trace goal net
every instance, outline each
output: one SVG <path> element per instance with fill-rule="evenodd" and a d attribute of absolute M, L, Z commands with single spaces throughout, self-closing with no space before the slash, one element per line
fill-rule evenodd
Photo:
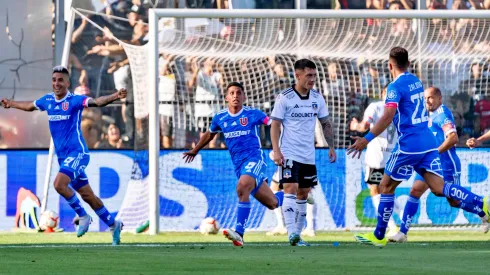
<path fill-rule="evenodd" d="M 390 49 L 395 46 L 407 47 L 411 60 L 410 71 L 420 77 L 425 86 L 437 86 L 443 91 L 445 104 L 453 111 L 462 145 L 468 137 L 484 132 L 474 113 L 484 114 L 488 92 L 489 19 L 453 19 L 447 18 L 413 19 L 382 18 L 364 19 L 326 17 L 298 18 L 259 15 L 237 18 L 230 12 L 228 17 L 214 18 L 211 13 L 203 14 L 203 18 L 158 16 L 158 73 L 158 110 L 160 154 L 158 164 L 159 207 L 158 223 L 161 231 L 194 231 L 205 217 L 214 217 L 225 227 L 234 227 L 237 204 L 235 189 L 237 181 L 229 154 L 224 150 L 203 150 L 192 163 L 185 163 L 182 158 L 183 149 L 192 147 L 199 139 L 200 134 L 208 129 L 213 114 L 226 107 L 224 86 L 231 81 L 243 82 L 247 96 L 247 104 L 270 114 L 277 94 L 295 83 L 293 65 L 298 58 L 309 58 L 317 64 L 318 72 L 315 88 L 324 95 L 335 130 L 335 145 L 338 149 L 338 162 L 332 165 L 328 161 L 328 151 L 320 148 L 326 145 L 319 131 L 316 137 L 319 184 L 314 193 L 318 213 L 314 223 L 317 230 L 338 230 L 368 227 L 375 225 L 376 216 L 364 178 L 364 162 L 346 157 L 345 148 L 352 143 L 350 137 L 361 134 L 350 130 L 350 122 L 354 119 L 361 120 L 368 104 L 380 99 L 382 88 L 391 81 L 387 58 Z M 149 220 L 150 190 L 149 174 L 156 172 L 149 168 L 149 119 L 152 102 L 148 100 L 151 89 L 148 69 L 152 61 L 149 53 L 153 50 L 147 42 L 152 28 L 143 21 L 137 22 L 128 33 L 113 27 L 126 24 L 113 16 L 93 15 L 86 18 L 87 30 L 100 32 L 104 47 L 95 54 L 106 58 L 104 70 L 111 70 L 111 63 L 128 61 L 129 65 L 117 66 L 113 72 L 114 88 L 125 86 L 133 96 L 125 107 L 135 111 L 124 113 L 122 120 L 127 121 L 130 114 L 134 125 L 131 143 L 133 166 L 127 170 L 130 180 L 118 184 L 125 192 L 114 205 L 127 230 L 133 230 Z M 429 228 L 475 228 L 480 222 L 479 218 L 450 207 L 445 200 L 426 193 L 421 200 L 421 207 L 412 224 Z M 458 150 L 463 167 L 461 184 L 482 196 L 489 193 L 488 168 L 490 163 L 487 150 Z M 274 214 L 254 200 L 248 228 L 252 230 L 269 230 L 275 226 Z M 412 181 L 401 183 L 395 194 L 402 209 L 408 196 Z M 270 130 L 265 126 L 261 130 L 262 145 L 270 148 Z M 209 148 L 225 148 L 224 138 L 220 137 L 210 144 Z M 269 179 L 274 174 L 275 166 L 267 160 Z M 94 49 L 93 41 L 86 40 L 85 49 Z M 84 17 L 85 11 L 77 11 L 79 16 Z M 164 10 L 157 10 L 157 14 L 163 15 Z M 401 216 L 395 214 L 398 224 Z M 125 75 L 119 79 L 118 72 Z M 473 109 L 481 105 L 480 111 Z"/>

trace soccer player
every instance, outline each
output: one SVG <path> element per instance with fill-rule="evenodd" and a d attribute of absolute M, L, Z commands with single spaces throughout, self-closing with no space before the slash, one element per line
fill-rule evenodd
<path fill-rule="evenodd" d="M 476 138 L 471 138 L 467 140 L 466 145 L 471 149 L 476 148 L 482 145 L 482 143 L 487 142 L 489 139 L 490 141 L 490 131 L 488 131 L 481 136 L 475 139 Z"/>
<path fill-rule="evenodd" d="M 272 113 L 271 135 L 275 164 L 280 166 L 280 182 L 284 190 L 284 198 L 282 210 L 290 244 L 294 246 L 299 245 L 309 245 L 300 239 L 300 234 L 305 224 L 306 216 L 306 203 L 311 187 L 317 185 L 317 170 L 315 164 L 315 135 L 316 119 L 320 120 L 326 140 L 330 148 L 329 153 L 330 162 L 336 161 L 336 154 L 334 148 L 333 123 L 328 118 L 329 114 L 327 109 L 325 100 L 319 92 L 313 89 L 316 81 L 317 72 L 315 63 L 307 59 L 300 59 L 294 63 L 296 83 L 291 87 L 283 91 L 277 96 Z M 283 128 L 281 133 L 281 124 Z"/>
<path fill-rule="evenodd" d="M 447 184 L 460 184 L 461 166 L 460 160 L 456 153 L 455 145 L 458 143 L 458 137 L 452 113 L 442 102 L 442 94 L 439 88 L 435 87 L 430 87 L 424 91 L 425 96 L 426 108 L 429 112 L 429 128 L 436 138 L 442 166 L 444 181 Z M 388 237 L 388 240 L 394 242 L 407 242 L 407 234 L 413 218 L 417 212 L 420 198 L 429 187 L 424 181 L 424 178 L 417 174 L 413 185 L 410 191 L 410 196 L 406 204 L 404 209 L 400 231 L 396 235 Z M 452 207 L 461 208 L 468 212 L 474 213 L 480 216 L 482 220 L 482 228 L 485 234 L 488 232 L 488 218 L 480 207 L 447 197 L 448 202 Z"/>
<path fill-rule="evenodd" d="M 265 171 L 266 165 L 261 147 L 259 136 L 259 125 L 270 125 L 270 119 L 266 114 L 254 108 L 242 106 L 246 98 L 244 87 L 239 82 L 232 82 L 227 85 L 226 92 L 226 100 L 228 103 L 228 108 L 219 112 L 213 117 L 210 128 L 200 139 L 197 145 L 191 150 L 185 153 L 183 157 L 186 162 L 192 162 L 199 151 L 209 143 L 220 132 L 224 133 L 225 140 L 233 162 L 235 169 L 236 176 L 238 177 L 237 192 L 239 202 L 238 205 L 237 217 L 235 230 L 225 229 L 223 231 L 224 236 L 231 240 L 235 246 L 243 246 L 243 237 L 250 212 L 251 205 L 250 200 L 250 195 L 254 196 L 258 201 L 271 210 L 280 206 L 283 198 L 283 193 L 281 192 L 274 194 L 268 186 Z"/>
<path fill-rule="evenodd" d="M 488 198 L 483 198 L 456 184 L 444 183 L 441 162 L 437 149 L 437 142 L 428 126 L 428 118 L 424 100 L 424 90 L 421 81 L 414 75 L 408 72 L 409 64 L 408 53 L 406 49 L 400 47 L 396 47 L 390 50 L 389 61 L 389 68 L 394 80 L 388 85 L 384 114 L 364 138 L 355 137 L 356 142 L 348 148 L 348 154 L 358 158 L 371 140 L 380 134 L 393 122 L 397 128 L 398 140 L 387 164 L 383 178 L 380 185 L 380 203 L 378 207 L 378 222 L 374 232 L 355 235 L 356 240 L 362 243 L 382 247 L 388 242 L 385 236 L 387 224 L 393 212 L 395 189 L 401 182 L 410 178 L 414 171 L 420 174 L 436 196 L 445 196 L 452 199 L 459 200 L 466 204 L 471 204 L 482 208 L 488 217 Z"/>
<path fill-rule="evenodd" d="M 391 123 L 386 130 L 385 130 L 370 143 L 368 144 L 365 156 L 365 163 L 366 167 L 365 172 L 365 181 L 368 185 L 374 208 L 377 213 L 380 200 L 379 185 L 383 176 L 386 164 L 391 152 L 396 144 L 397 136 L 395 126 Z M 360 123 L 354 118 L 351 124 L 351 129 L 363 133 L 375 125 L 383 115 L 384 107 L 384 101 L 386 98 L 386 94 L 387 84 L 382 91 L 382 100 L 371 103 L 366 109 L 364 113 L 363 119 Z M 395 235 L 398 231 L 398 227 L 391 217 L 388 224 L 389 232 L 389 236 Z M 395 199 L 395 212 L 399 212 L 398 206 Z"/>
<path fill-rule="evenodd" d="M 76 95 L 68 91 L 70 83 L 68 70 L 62 66 L 56 66 L 52 73 L 52 84 L 53 92 L 48 94 L 33 102 L 13 101 L 4 98 L 0 101 L 4 108 L 14 108 L 29 112 L 35 110 L 46 111 L 49 119 L 49 125 L 60 167 L 53 184 L 57 192 L 66 199 L 69 204 L 79 217 L 79 223 L 77 227 L 77 237 L 81 237 L 88 231 L 92 218 L 86 212 L 76 194 L 77 191 L 84 201 L 89 204 L 102 221 L 109 226 L 113 237 L 112 244 L 117 246 L 120 242 L 120 235 L 123 225 L 121 221 L 115 220 L 115 216 L 110 214 L 100 199 L 94 193 L 89 184 L 87 176 L 84 171 L 90 160 L 89 152 L 80 128 L 83 109 L 89 107 L 101 107 L 117 100 L 125 98 L 127 93 L 124 88 L 112 94 L 94 99 L 86 96 Z"/>

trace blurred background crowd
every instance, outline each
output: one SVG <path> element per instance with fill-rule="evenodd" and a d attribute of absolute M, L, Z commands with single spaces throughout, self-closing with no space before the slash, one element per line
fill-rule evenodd
<path fill-rule="evenodd" d="M 87 18 L 103 28 L 99 29 L 82 17 L 75 18 L 70 56 L 71 92 L 96 97 L 110 94 L 123 87 L 128 89 L 129 95 L 125 102 L 107 107 L 86 109 L 83 114 L 82 131 L 89 148 L 108 149 L 132 149 L 136 138 L 146 135 L 143 123 L 134 118 L 132 79 L 128 58 L 122 46 L 110 37 L 114 36 L 129 44 L 144 45 L 148 38 L 148 11 L 152 3 L 146 0 L 106 0 L 94 5 L 93 1 L 74 1 L 73 6 L 97 12 Z M 294 83 L 293 63 L 295 58 L 294 53 L 268 56 L 248 61 L 234 62 L 232 66 L 218 58 L 174 55 L 161 51 L 159 60 L 160 88 L 160 110 L 161 148 L 189 148 L 199 140 L 200 135 L 208 129 L 213 114 L 225 106 L 223 89 L 230 80 L 238 80 L 244 82 L 246 89 L 255 89 L 248 96 L 249 103 L 270 114 L 276 94 Z M 340 58 L 314 58 L 320 69 L 317 88 L 326 98 L 330 111 L 335 118 L 338 136 L 337 147 L 344 147 L 350 144 L 350 136 L 361 135 L 353 130 L 352 121 L 362 120 L 364 110 L 371 101 L 380 100 L 381 89 L 391 81 L 386 60 L 371 59 L 368 55 L 347 60 Z M 440 86 L 445 94 L 445 103 L 454 113 L 461 146 L 468 137 L 478 136 L 490 129 L 489 67 L 487 58 L 475 56 L 462 61 L 457 59 L 413 62 L 411 70 L 422 78 L 426 86 L 434 85 Z M 476 20 L 434 20 L 427 21 L 425 36 L 434 41 L 428 43 L 437 54 L 446 51 L 462 55 L 489 52 L 490 40 L 482 37 L 488 35 L 489 22 Z M 355 39 L 359 43 L 375 45 L 388 39 L 415 41 L 414 23 L 407 19 L 383 20 L 362 20 Z M 162 0 L 157 3 L 158 8 L 261 9 L 295 9 L 295 0 Z M 307 9 L 388 9 L 392 10 L 417 9 L 415 0 L 307 0 Z M 248 21 L 237 29 L 236 22 L 221 21 L 218 29 L 208 34 L 226 40 L 253 40 L 261 28 Z M 490 9 L 490 0 L 423 0 L 424 9 Z M 13 137 L 12 130 L 0 124 L 0 147 L 5 148 L 22 147 L 2 137 L 3 132 Z M 165 33 L 165 28 L 176 23 L 171 20 L 161 20 L 160 43 L 169 33 Z M 261 136 L 264 146 L 270 146 L 270 135 L 268 127 L 262 127 Z M 213 148 L 226 148 L 223 137 L 218 137 L 208 147 Z M 277 36 L 287 36 L 287 30 L 279 30 Z M 318 146 L 325 145 L 319 135 L 317 139 Z M 238 30 L 247 28 L 247 37 Z M 354 30 L 357 25 L 346 25 Z M 199 31 L 199 22 L 193 30 Z M 127 19 L 122 21 L 109 16 Z"/>

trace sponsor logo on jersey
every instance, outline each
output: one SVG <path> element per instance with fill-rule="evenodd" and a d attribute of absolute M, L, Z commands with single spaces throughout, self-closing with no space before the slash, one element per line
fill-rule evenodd
<path fill-rule="evenodd" d="M 248 123 L 248 117 L 243 117 L 239 119 L 240 123 L 242 126 L 246 126 Z"/>
<path fill-rule="evenodd" d="M 238 123 L 234 122 L 230 125 L 232 126 L 236 126 L 237 124 Z"/>
<path fill-rule="evenodd" d="M 48 117 L 49 121 L 59 121 L 68 120 L 70 119 L 70 115 L 49 115 Z"/>
<path fill-rule="evenodd" d="M 293 107 L 295 108 L 299 108 L 298 104 L 297 104 Z"/>
<path fill-rule="evenodd" d="M 313 110 L 317 110 L 318 108 L 318 104 L 314 102 L 312 104 L 312 108 Z"/>
<path fill-rule="evenodd" d="M 292 112 L 291 117 L 306 118 L 313 117 L 317 115 L 316 113 L 293 113 Z"/>
<path fill-rule="evenodd" d="M 57 104 L 55 108 L 53 109 L 58 110 L 59 110 L 59 106 Z"/>
<path fill-rule="evenodd" d="M 250 130 L 245 130 L 247 131 L 236 131 L 225 133 L 224 134 L 225 138 L 234 138 L 239 137 L 244 135 L 248 135 L 250 132 Z"/>
<path fill-rule="evenodd" d="M 67 111 L 69 107 L 69 102 L 66 102 L 66 101 L 62 103 L 62 109 L 65 111 Z"/>

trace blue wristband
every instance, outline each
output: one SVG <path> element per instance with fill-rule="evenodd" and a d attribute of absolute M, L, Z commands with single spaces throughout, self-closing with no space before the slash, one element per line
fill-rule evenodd
<path fill-rule="evenodd" d="M 363 137 L 369 142 L 371 142 L 375 137 L 373 133 L 370 132 Z"/>

